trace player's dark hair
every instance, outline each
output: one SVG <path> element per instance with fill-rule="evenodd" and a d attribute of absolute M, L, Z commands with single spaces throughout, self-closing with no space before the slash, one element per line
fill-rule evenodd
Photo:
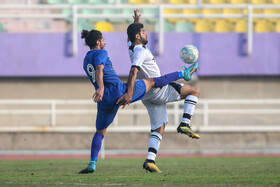
<path fill-rule="evenodd" d="M 86 40 L 85 41 L 85 42 L 87 46 L 89 46 L 90 49 L 94 48 L 96 46 L 96 42 L 101 40 L 102 38 L 103 37 L 101 32 L 97 30 L 94 30 L 94 29 L 90 31 L 86 30 L 83 30 L 81 34 L 81 38 Z"/>
<path fill-rule="evenodd" d="M 133 23 L 129 25 L 127 29 L 127 33 L 129 40 L 133 43 L 135 40 L 135 36 L 136 34 L 140 34 L 140 32 L 141 28 L 145 28 L 144 27 L 142 23 Z"/>

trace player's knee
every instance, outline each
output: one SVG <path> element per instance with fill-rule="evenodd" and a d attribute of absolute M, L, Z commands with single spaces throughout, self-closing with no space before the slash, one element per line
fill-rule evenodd
<path fill-rule="evenodd" d="M 148 78 L 148 81 L 151 86 L 154 86 L 155 83 L 153 78 Z"/>
<path fill-rule="evenodd" d="M 194 94 L 193 95 L 197 97 L 199 97 L 200 93 L 199 89 L 195 87 L 194 88 Z"/>
<path fill-rule="evenodd" d="M 107 128 L 99 130 L 97 130 L 95 131 L 102 134 L 105 135 L 106 133 Z"/>
<path fill-rule="evenodd" d="M 165 128 L 166 123 L 163 123 L 162 126 L 161 126 L 158 128 L 154 130 L 151 130 L 151 132 L 156 132 L 162 135 L 163 136 Z"/>
<path fill-rule="evenodd" d="M 155 83 L 153 78 L 146 78 L 148 79 L 143 79 L 146 85 L 146 91 L 147 91 L 152 88 L 154 87 Z"/>

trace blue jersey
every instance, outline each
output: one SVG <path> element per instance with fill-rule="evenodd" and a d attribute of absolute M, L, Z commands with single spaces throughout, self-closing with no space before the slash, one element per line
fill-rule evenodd
<path fill-rule="evenodd" d="M 96 121 L 96 126 L 97 130 L 105 129 L 111 124 L 114 119 L 119 107 L 116 103 L 119 98 L 127 91 L 127 84 L 121 82 L 121 81 L 116 74 L 112 66 L 112 64 L 109 58 L 106 50 L 92 50 L 94 51 L 89 51 L 86 55 L 84 59 L 84 63 L 83 67 L 88 77 L 94 86 L 97 91 L 98 86 L 95 75 L 96 66 L 100 65 L 104 65 L 103 72 L 104 93 L 102 101 L 98 102 L 98 111 Z M 143 80 L 137 80 L 135 83 L 133 97 L 132 95 L 131 103 L 135 102 L 142 99 L 146 92 L 146 86 Z"/>
<path fill-rule="evenodd" d="M 84 63 L 83 67 L 88 77 L 94 86 L 96 90 L 98 89 L 98 85 L 96 81 L 95 74 L 96 66 L 100 65 L 104 65 L 103 73 L 104 93 L 102 100 L 102 101 L 98 102 L 98 107 L 107 108 L 112 108 L 118 106 L 114 103 L 116 102 L 118 98 L 120 98 L 123 93 L 123 92 L 119 90 L 123 90 L 123 84 L 116 74 L 112 66 L 112 63 L 109 58 L 106 50 L 92 50 L 87 53 L 84 59 Z"/>

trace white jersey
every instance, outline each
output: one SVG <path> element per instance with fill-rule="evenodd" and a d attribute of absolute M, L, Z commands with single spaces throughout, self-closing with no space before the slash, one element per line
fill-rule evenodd
<path fill-rule="evenodd" d="M 167 112 L 166 103 L 175 101 L 179 101 L 182 99 L 178 90 L 184 85 L 179 83 L 174 83 L 165 86 L 161 88 L 152 88 L 147 92 L 142 100 L 143 103 L 147 109 L 150 117 L 151 129 L 153 130 L 157 129 L 163 125 L 168 123 L 168 116 Z M 146 78 L 157 77 L 161 76 L 159 68 L 152 54 L 148 48 L 142 45 L 137 45 L 133 47 L 131 46 L 131 42 L 128 43 L 129 49 L 129 55 L 131 60 L 132 66 L 137 67 L 139 70 L 137 76 L 137 78 L 141 79 Z"/>
<path fill-rule="evenodd" d="M 139 69 L 137 76 L 137 78 L 140 79 L 155 77 L 159 77 L 161 76 L 159 67 L 158 66 L 153 55 L 149 49 L 141 44 L 133 46 L 130 44 L 132 44 L 129 40 L 128 45 L 129 49 L 128 50 L 132 66 L 140 68 Z M 143 99 L 144 100 L 149 99 L 153 94 L 157 93 L 160 89 L 161 88 L 153 88 L 148 92 L 146 93 Z"/>

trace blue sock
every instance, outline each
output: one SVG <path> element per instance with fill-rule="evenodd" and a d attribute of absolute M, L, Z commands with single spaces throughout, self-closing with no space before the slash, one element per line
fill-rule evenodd
<path fill-rule="evenodd" d="M 96 132 L 92 140 L 91 149 L 91 161 L 97 162 L 97 158 L 100 150 L 101 149 L 102 141 L 104 137 L 104 135 L 100 133 Z"/>
<path fill-rule="evenodd" d="M 172 72 L 174 73 L 170 73 L 160 77 L 157 77 L 153 78 L 155 83 L 155 88 L 160 87 L 162 87 L 168 84 L 181 78 L 182 78 L 182 72 Z"/>

